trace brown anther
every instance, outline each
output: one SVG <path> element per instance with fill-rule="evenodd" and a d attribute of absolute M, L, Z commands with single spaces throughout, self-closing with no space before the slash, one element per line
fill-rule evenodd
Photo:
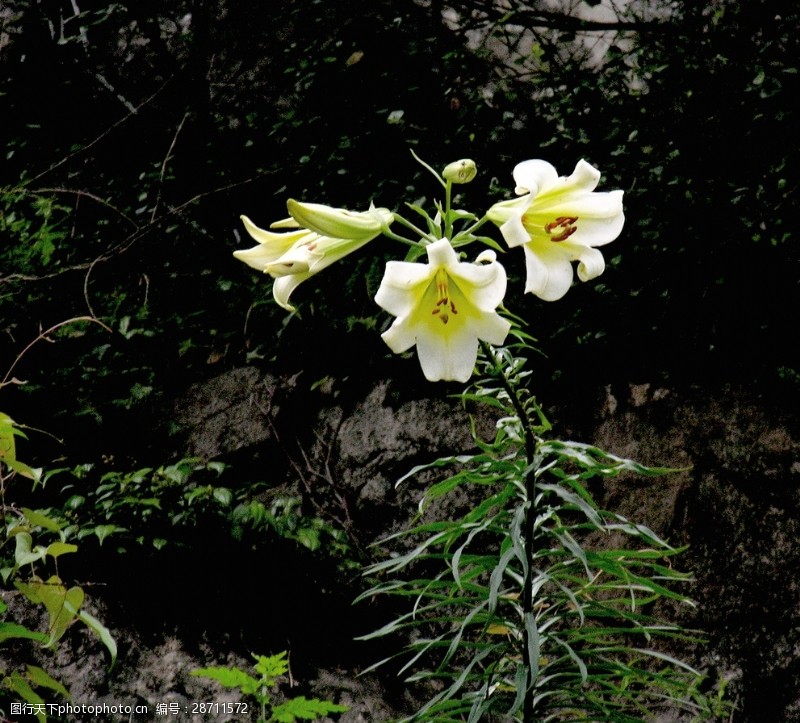
<path fill-rule="evenodd" d="M 431 314 L 436 316 L 443 324 L 447 324 L 450 318 L 449 311 L 456 313 L 455 308 L 449 295 L 448 280 L 447 274 L 443 269 L 437 272 L 436 284 L 437 298 L 434 308 L 431 310 Z"/>
<path fill-rule="evenodd" d="M 577 230 L 577 226 L 571 226 L 563 231 L 562 233 L 557 236 L 553 236 L 550 241 L 556 242 L 560 242 L 565 240 L 575 233 Z"/>
<path fill-rule="evenodd" d="M 577 223 L 578 217 L 568 217 L 562 216 L 557 218 L 553 221 L 545 224 L 544 229 L 547 234 L 551 236 L 551 241 L 556 242 L 564 241 L 577 231 L 577 226 L 573 224 Z M 554 236 L 552 234 L 557 229 L 563 229 L 560 233 Z"/>
<path fill-rule="evenodd" d="M 458 314 L 458 312 L 456 308 L 454 303 L 451 300 L 450 305 L 450 307 L 453 313 L 454 314 Z"/>

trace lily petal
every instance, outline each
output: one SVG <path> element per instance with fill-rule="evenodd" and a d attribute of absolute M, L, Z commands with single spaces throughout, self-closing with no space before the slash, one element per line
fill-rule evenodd
<path fill-rule="evenodd" d="M 462 382 L 467 381 L 473 372 L 477 358 L 478 346 L 478 338 L 470 329 L 462 328 L 445 337 L 441 337 L 436 334 L 435 330 L 429 327 L 422 327 L 418 332 L 416 341 L 418 355 L 423 373 L 428 381 L 448 380 Z"/>
<path fill-rule="evenodd" d="M 375 298 L 376 303 L 391 314 L 398 317 L 406 316 L 419 304 L 431 277 L 430 268 L 421 264 L 398 261 L 389 261 L 386 265 L 383 279 Z"/>
<path fill-rule="evenodd" d="M 604 258 L 601 252 L 594 248 L 581 247 L 577 259 L 579 262 L 577 269 L 577 274 L 581 281 L 587 281 L 595 278 L 602 274 L 605 268 Z"/>
<path fill-rule="evenodd" d="M 276 278 L 273 284 L 273 297 L 278 305 L 290 312 L 297 309 L 288 302 L 291 294 L 297 286 L 311 276 L 311 273 L 297 273 L 299 274 L 288 275 Z"/>
<path fill-rule="evenodd" d="M 550 163 L 535 158 L 516 165 L 512 173 L 516 186 L 515 191 L 517 195 L 530 194 L 534 196 L 558 183 L 558 175 L 556 170 Z"/>
<path fill-rule="evenodd" d="M 546 301 L 554 301 L 563 297 L 570 288 L 573 280 L 573 273 L 569 255 L 559 248 L 530 244 L 523 246 L 525 254 L 527 275 L 525 291 L 533 294 Z"/>

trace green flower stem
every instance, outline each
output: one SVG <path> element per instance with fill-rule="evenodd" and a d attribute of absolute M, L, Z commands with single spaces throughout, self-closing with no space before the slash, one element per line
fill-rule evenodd
<path fill-rule="evenodd" d="M 397 222 L 409 229 L 413 231 L 426 241 L 431 242 L 437 240 L 429 234 L 423 231 L 411 222 L 398 214 L 395 214 L 394 217 Z M 405 238 L 391 231 L 387 225 L 383 230 L 384 235 L 388 237 L 406 244 L 414 246 L 418 245 L 418 243 Z"/>
<path fill-rule="evenodd" d="M 424 161 L 415 153 L 413 149 L 410 149 L 410 151 L 415 160 L 418 162 L 431 173 L 442 186 L 445 186 L 445 182 L 439 173 L 428 164 Z"/>
<path fill-rule="evenodd" d="M 451 209 L 452 191 L 452 181 L 447 179 L 445 189 L 445 211 L 444 215 L 445 225 L 444 237 L 451 240 L 453 229 L 453 225 L 450 213 Z"/>
<path fill-rule="evenodd" d="M 533 613 L 533 598 L 532 581 L 534 560 L 539 547 L 535 540 L 535 522 L 537 514 L 536 503 L 536 478 L 535 469 L 538 441 L 530 422 L 530 416 L 526 411 L 522 401 L 510 381 L 503 366 L 497 363 L 488 343 L 481 341 L 482 350 L 487 359 L 491 360 L 503 388 L 508 396 L 520 422 L 523 431 L 527 468 L 525 480 L 526 513 L 522 531 L 526 562 L 526 575 L 523 585 L 523 595 L 521 604 L 523 620 Z M 525 695 L 523 706 L 523 721 L 533 723 L 534 719 L 533 702 L 533 680 L 528 680 L 529 689 Z M 529 637 L 527 625 L 523 624 L 522 655 L 524 661 L 529 651 Z M 529 661 L 529 671 L 533 669 Z"/>
<path fill-rule="evenodd" d="M 488 216 L 484 216 L 470 227 L 459 232 L 451 241 L 455 243 L 456 242 L 463 238 L 466 238 L 471 236 L 482 226 L 489 221 Z"/>

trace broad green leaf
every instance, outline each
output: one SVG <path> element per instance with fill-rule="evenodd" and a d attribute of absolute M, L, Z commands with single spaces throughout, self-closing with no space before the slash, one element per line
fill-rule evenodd
<path fill-rule="evenodd" d="M 46 582 L 35 581 L 31 582 L 15 582 L 15 586 L 33 602 L 44 605 L 48 613 L 49 619 L 49 637 L 44 647 L 53 646 L 62 636 L 74 619 L 83 602 L 84 596 L 83 590 L 77 586 L 67 589 L 57 577 L 52 577 Z"/>
<path fill-rule="evenodd" d="M 104 525 L 98 525 L 94 527 L 94 533 L 97 537 L 100 544 L 110 535 L 120 531 L 124 531 L 124 529 L 112 524 L 106 524 Z"/>
<path fill-rule="evenodd" d="M 302 545 L 312 551 L 319 549 L 320 545 L 320 539 L 318 531 L 312 528 L 306 527 L 302 527 L 296 531 L 294 538 Z"/>
<path fill-rule="evenodd" d="M 0 412 L 0 461 L 7 464 L 12 461 L 16 460 L 15 435 L 19 434 L 22 436 L 15 423 L 7 414 Z"/>
<path fill-rule="evenodd" d="M 44 701 L 31 687 L 28 681 L 17 671 L 13 671 L 10 676 L 5 677 L 3 680 L 4 685 L 15 693 L 24 701 L 32 705 L 40 706 L 44 706 Z M 43 712 L 36 714 L 37 720 L 41 723 L 45 723 L 47 715 Z"/>
<path fill-rule="evenodd" d="M 18 568 L 41 560 L 46 556 L 46 548 L 39 545 L 32 549 L 33 542 L 31 535 L 27 532 L 21 532 L 15 535 L 15 563 Z"/>
<path fill-rule="evenodd" d="M 56 520 L 52 519 L 42 512 L 37 510 L 33 510 L 24 507 L 20 509 L 25 517 L 32 526 L 37 526 L 57 533 L 61 528 L 61 524 Z"/>
<path fill-rule="evenodd" d="M 0 643 L 10 638 L 18 638 L 31 639 L 41 643 L 46 642 L 47 638 L 45 634 L 30 630 L 24 626 L 16 623 L 8 622 L 0 622 Z"/>
<path fill-rule="evenodd" d="M 56 692 L 68 699 L 70 698 L 69 691 L 58 681 L 52 677 L 40 667 L 31 665 L 27 665 L 27 677 L 35 686 L 40 687 L 47 688 Z"/>
<path fill-rule="evenodd" d="M 0 461 L 7 465 L 11 470 L 29 479 L 33 480 L 35 484 L 34 487 L 38 484 L 41 479 L 42 473 L 42 468 L 33 468 L 18 460 L 13 458 L 9 459 L 0 457 Z"/>
<path fill-rule="evenodd" d="M 222 505 L 226 506 L 230 506 L 233 496 L 231 490 L 221 487 L 214 489 L 213 494 L 214 499 Z"/>
<path fill-rule="evenodd" d="M 72 553 L 78 551 L 78 546 L 74 544 L 57 541 L 47 546 L 46 553 L 52 557 L 55 558 L 63 554 Z"/>

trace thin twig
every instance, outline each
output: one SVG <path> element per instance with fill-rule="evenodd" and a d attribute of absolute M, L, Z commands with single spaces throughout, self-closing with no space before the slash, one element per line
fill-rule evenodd
<path fill-rule="evenodd" d="M 49 193 L 62 194 L 68 194 L 88 198 L 110 209 L 134 227 L 138 228 L 139 226 L 137 222 L 113 204 L 106 200 L 90 192 L 78 189 L 73 189 L 61 187 L 47 187 L 32 189 L 23 188 L 18 189 L 24 194 L 29 195 L 33 195 Z"/>
<path fill-rule="evenodd" d="M 179 135 L 191 112 L 186 111 L 176 130 L 166 155 L 163 160 L 160 173 L 158 191 L 151 215 L 150 222 L 152 223 L 156 217 L 157 212 L 161 197 L 161 192 L 168 162 L 172 157 L 172 153 L 175 147 Z"/>
<path fill-rule="evenodd" d="M 175 76 L 171 76 L 151 95 L 148 97 L 124 116 L 110 126 L 93 140 L 87 144 L 69 154 L 43 171 L 33 176 L 32 180 L 37 180 L 84 152 L 98 143 L 102 140 L 118 127 L 122 125 L 132 116 L 138 113 L 139 110 L 148 104 L 162 92 L 173 80 Z"/>
<path fill-rule="evenodd" d="M 11 374 L 16 366 L 28 351 L 37 343 L 43 340 L 47 340 L 48 335 L 62 327 L 73 322 L 84 321 L 96 323 L 109 332 L 113 331 L 100 320 L 92 316 L 82 316 L 78 317 L 74 317 L 58 323 L 41 333 L 25 346 L 23 350 L 19 353 L 6 372 L 5 376 L 0 381 L 0 388 L 8 384 Z"/>

